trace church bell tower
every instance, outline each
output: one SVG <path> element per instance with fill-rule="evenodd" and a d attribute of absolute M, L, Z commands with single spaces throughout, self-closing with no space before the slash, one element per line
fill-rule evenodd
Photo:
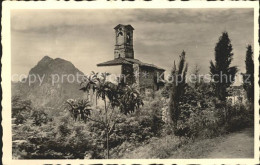
<path fill-rule="evenodd" d="M 115 30 L 115 43 L 114 56 L 115 60 L 117 58 L 134 58 L 133 41 L 133 32 L 134 28 L 130 25 L 125 25 L 119 24 L 114 28 Z"/>

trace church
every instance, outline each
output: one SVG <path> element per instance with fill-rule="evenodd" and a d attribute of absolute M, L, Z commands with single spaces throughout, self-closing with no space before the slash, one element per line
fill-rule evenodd
<path fill-rule="evenodd" d="M 153 64 L 144 63 L 139 60 L 134 58 L 133 39 L 133 34 L 134 28 L 130 25 L 125 25 L 119 24 L 114 28 L 115 32 L 115 42 L 114 55 L 114 59 L 109 61 L 97 64 L 98 67 L 111 66 L 119 66 L 120 71 L 121 75 L 119 78 L 119 83 L 123 83 L 129 85 L 133 84 L 134 82 L 138 87 L 141 93 L 159 90 L 160 88 L 164 86 L 164 69 L 157 66 Z"/>

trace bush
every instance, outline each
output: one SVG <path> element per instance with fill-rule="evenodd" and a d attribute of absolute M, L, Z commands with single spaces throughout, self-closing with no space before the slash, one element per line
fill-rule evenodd
<path fill-rule="evenodd" d="M 14 124 L 16 124 L 16 125 L 25 123 L 29 116 L 31 112 L 31 104 L 32 104 L 30 100 L 24 100 L 20 98 L 22 97 L 18 96 L 13 96 L 11 102 L 12 100 L 12 118 L 16 119 L 14 120 Z"/>
<path fill-rule="evenodd" d="M 160 100 L 155 98 L 155 100 L 150 102 L 145 102 L 144 106 L 139 110 L 141 111 L 137 111 L 126 116 L 127 115 L 121 115 L 120 118 L 119 122 L 116 126 L 115 129 L 110 137 L 110 147 L 112 147 L 111 151 L 112 155 L 112 157 L 118 157 L 122 156 L 123 152 L 130 151 L 137 147 L 137 146 L 148 143 L 151 138 L 157 136 L 161 135 L 163 124 L 161 113 L 162 103 Z"/>
<path fill-rule="evenodd" d="M 203 138 L 212 138 L 228 132 L 232 132 L 237 131 L 250 126 L 253 126 L 254 120 L 253 111 L 248 108 L 242 104 L 236 104 L 234 105 L 230 105 L 220 106 L 216 108 L 208 108 L 204 110 L 199 109 L 191 111 L 188 117 L 178 121 L 178 127 L 174 134 L 181 136 L 185 136 L 193 139 L 198 137 Z"/>
<path fill-rule="evenodd" d="M 28 113 L 19 113 L 18 115 L 17 113 L 15 120 L 14 119 L 14 124 L 18 125 L 21 124 L 25 123 L 29 115 Z"/>
<path fill-rule="evenodd" d="M 219 120 L 217 117 L 216 112 L 212 109 L 208 109 L 204 110 L 192 112 L 191 113 L 189 117 L 186 121 L 179 121 L 178 126 L 178 130 L 174 133 L 179 136 L 185 136 L 193 139 L 197 137 L 205 138 L 209 138 L 217 136 L 222 133 L 221 132 L 219 129 Z"/>
<path fill-rule="evenodd" d="M 41 126 L 42 124 L 46 124 L 50 119 L 48 118 L 48 114 L 42 109 L 38 109 L 40 110 L 34 110 L 32 113 L 31 117 L 33 120 L 33 124 L 35 124 L 37 126 Z"/>
<path fill-rule="evenodd" d="M 232 132 L 240 130 L 247 127 L 255 125 L 254 124 L 254 115 L 253 106 L 250 105 L 236 104 L 232 106 L 229 105 L 227 109 L 228 109 L 227 121 L 226 126 L 227 131 Z"/>
<path fill-rule="evenodd" d="M 20 132 L 15 137 L 19 139 L 25 140 L 25 142 L 15 147 L 14 151 L 20 154 L 18 158 L 27 159 L 82 159 L 86 157 L 89 158 L 105 158 L 104 148 L 105 144 L 105 135 L 103 125 L 90 121 L 86 123 L 73 121 L 69 114 L 66 114 L 61 117 L 54 118 L 53 121 L 47 121 L 44 111 L 40 110 L 35 112 L 33 116 L 22 125 L 17 128 L 16 132 Z M 147 143 L 151 137 L 157 136 L 162 126 L 159 110 L 157 113 L 156 109 L 161 106 L 158 100 L 144 106 L 140 111 L 125 115 L 118 112 L 119 121 L 116 125 L 110 136 L 109 141 L 110 152 L 112 157 L 119 157 L 124 151 L 132 150 L 137 146 Z M 38 124 L 35 123 L 36 119 L 40 119 Z"/>
<path fill-rule="evenodd" d="M 26 159 L 79 159 L 83 159 L 87 155 L 88 158 L 103 158 L 102 151 L 103 151 L 102 146 L 97 144 L 99 137 L 98 135 L 94 133 L 89 131 L 89 126 L 84 123 L 76 123 L 72 121 L 68 115 L 64 115 L 64 116 L 47 123 L 40 126 L 33 126 L 32 123 L 27 123 L 21 127 L 20 127 L 18 132 L 22 132 L 22 130 L 27 130 L 26 135 L 23 139 L 25 142 L 18 145 L 15 150 L 20 152 L 19 158 Z"/>

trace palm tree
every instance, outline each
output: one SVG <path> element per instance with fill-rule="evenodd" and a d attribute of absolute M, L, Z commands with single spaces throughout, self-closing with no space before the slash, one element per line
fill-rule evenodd
<path fill-rule="evenodd" d="M 75 119 L 80 119 L 86 121 L 90 120 L 102 124 L 104 128 L 106 136 L 106 158 L 109 159 L 109 137 L 114 129 L 117 122 L 117 118 L 113 114 L 115 108 L 117 107 L 125 114 L 132 112 L 143 104 L 139 93 L 134 86 L 123 86 L 114 84 L 111 82 L 107 81 L 107 77 L 110 73 L 102 73 L 100 74 L 92 72 L 91 76 L 86 76 L 85 80 L 81 84 L 80 90 L 83 90 L 84 92 L 88 92 L 91 90 L 96 93 L 97 99 L 101 99 L 104 103 L 104 107 L 103 111 L 105 116 L 105 120 L 98 120 L 94 119 L 91 115 L 92 108 L 89 100 L 77 100 L 79 101 L 72 100 L 68 100 L 67 102 L 69 110 Z M 109 115 L 110 110 L 110 117 Z"/>

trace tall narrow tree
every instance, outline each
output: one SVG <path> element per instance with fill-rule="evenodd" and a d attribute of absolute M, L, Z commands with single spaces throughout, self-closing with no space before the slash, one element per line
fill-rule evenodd
<path fill-rule="evenodd" d="M 249 102 L 253 103 L 254 101 L 254 68 L 253 55 L 252 46 L 250 45 L 248 45 L 246 54 L 246 58 L 245 62 L 246 66 L 246 73 L 243 74 L 243 88 L 245 89 L 247 96 Z"/>
<path fill-rule="evenodd" d="M 215 51 L 215 63 L 212 62 L 214 61 L 210 61 L 210 73 L 213 80 L 214 88 L 215 93 L 217 98 L 221 101 L 226 101 L 226 97 L 228 96 L 228 92 L 227 90 L 231 85 L 234 82 L 235 76 L 237 72 L 237 67 L 235 66 L 230 66 L 231 63 L 233 59 L 233 53 L 232 51 L 233 49 L 227 32 L 223 32 L 221 37 L 219 39 L 218 43 L 216 44 Z"/>
<path fill-rule="evenodd" d="M 181 111 L 179 107 L 179 103 L 181 98 L 184 93 L 184 89 L 186 85 L 186 80 L 185 82 L 188 66 L 189 65 L 185 64 L 185 54 L 184 50 L 180 56 L 180 59 L 178 67 L 178 70 L 176 67 L 175 62 L 174 60 L 174 65 L 172 70 L 171 73 L 171 84 L 170 95 L 169 110 L 169 114 L 171 119 L 173 123 L 174 130 L 176 130 L 179 117 L 181 113 Z"/>

